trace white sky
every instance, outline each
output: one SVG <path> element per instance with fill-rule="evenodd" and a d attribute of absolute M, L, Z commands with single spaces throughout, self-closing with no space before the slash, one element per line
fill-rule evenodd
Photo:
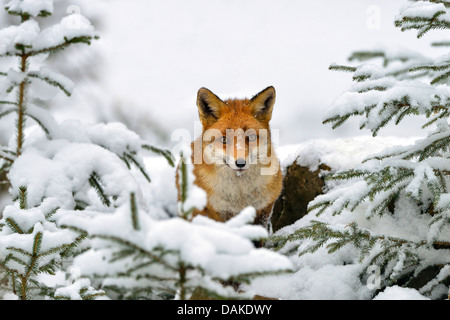
<path fill-rule="evenodd" d="M 111 84 L 122 94 L 134 98 L 141 107 L 150 109 L 153 116 L 166 123 L 169 128 L 193 128 L 192 122 L 197 119 L 195 100 L 197 90 L 204 85 L 221 97 L 250 96 L 273 84 L 277 91 L 277 99 L 271 127 L 280 129 L 282 144 L 303 141 L 307 139 L 370 134 L 357 130 L 357 122 L 349 123 L 337 131 L 321 124 L 323 110 L 330 106 L 334 99 L 351 85 L 350 74 L 327 71 L 330 62 L 345 63 L 350 51 L 381 46 L 399 46 L 438 54 L 427 47 L 432 37 L 417 40 L 414 32 L 402 32 L 393 26 L 394 17 L 405 1 L 384 0 L 372 1 L 363 0 L 323 1 L 273 0 L 113 0 L 108 7 L 108 32 L 102 40 L 107 48 L 111 66 Z M 405 128 L 391 128 L 385 134 L 405 134 Z M 413 134 L 421 133 L 419 127 L 407 123 Z"/>
<path fill-rule="evenodd" d="M 204 85 L 223 98 L 251 96 L 270 85 L 276 86 L 277 98 L 271 127 L 280 129 L 281 145 L 290 144 L 316 138 L 348 137 L 358 135 L 369 135 L 369 131 L 359 131 L 357 119 L 336 130 L 321 124 L 324 110 L 330 106 L 335 98 L 351 85 L 350 74 L 329 71 L 328 66 L 333 62 L 344 64 L 351 51 L 382 46 L 390 48 L 409 48 L 437 56 L 443 53 L 429 47 L 430 40 L 443 39 L 443 33 L 433 32 L 418 41 L 414 31 L 402 32 L 394 26 L 394 17 L 406 0 L 330 0 L 314 1 L 292 0 L 77 0 L 81 5 L 81 13 L 95 10 L 102 21 L 101 38 L 92 45 L 103 54 L 104 67 L 100 76 L 104 80 L 97 96 L 108 94 L 108 98 L 139 109 L 140 116 L 155 120 L 170 133 L 174 129 L 183 128 L 193 131 L 194 121 L 198 119 L 195 102 L 197 90 Z M 419 135 L 421 121 L 413 120 L 399 127 L 391 126 L 379 135 Z M 81 116 L 83 112 L 75 111 Z"/>

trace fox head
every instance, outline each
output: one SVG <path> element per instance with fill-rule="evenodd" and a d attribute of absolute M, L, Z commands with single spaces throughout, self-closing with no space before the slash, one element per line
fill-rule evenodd
<path fill-rule="evenodd" d="M 240 174 L 255 164 L 270 166 L 271 150 L 270 130 L 269 123 L 271 118 L 276 95 L 274 87 L 270 86 L 250 99 L 230 99 L 223 101 L 211 91 L 205 88 L 199 89 L 197 97 L 197 105 L 200 119 L 203 125 L 202 148 L 203 159 L 206 163 L 226 166 Z"/>

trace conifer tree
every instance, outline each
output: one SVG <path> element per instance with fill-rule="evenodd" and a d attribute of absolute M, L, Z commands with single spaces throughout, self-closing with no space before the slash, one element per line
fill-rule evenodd
<path fill-rule="evenodd" d="M 259 226 L 251 225 L 255 218 L 256 212 L 253 208 L 247 208 L 239 215 L 224 224 L 202 216 L 192 217 L 194 208 L 202 209 L 206 204 L 206 195 L 204 191 L 193 184 L 194 178 L 189 152 L 185 152 L 180 158 L 178 169 L 180 188 L 182 192 L 178 206 L 178 217 L 160 221 L 151 218 L 144 208 L 140 207 L 135 194 L 130 194 L 128 206 L 122 206 L 113 214 L 100 214 L 86 218 L 75 214 L 68 214 L 60 220 L 61 224 L 94 240 L 92 248 L 75 259 L 75 265 L 80 266 L 93 282 L 106 291 L 110 297 L 118 299 L 189 299 L 195 290 L 201 291 L 203 296 L 217 299 L 232 298 L 253 298 L 252 292 L 238 292 L 235 287 L 239 284 L 248 284 L 255 278 L 288 272 L 291 268 L 291 263 L 288 258 L 266 249 L 256 249 L 252 242 L 267 237 L 267 231 Z"/>
<path fill-rule="evenodd" d="M 28 91 L 35 81 L 40 81 L 59 89 L 67 95 L 71 94 L 74 84 L 65 77 L 44 67 L 30 66 L 30 60 L 37 56 L 48 56 L 75 43 L 89 43 L 97 37 L 90 23 L 81 16 L 75 15 L 64 18 L 60 23 L 41 31 L 36 18 L 50 16 L 53 11 L 53 1 L 30 1 L 12 0 L 6 4 L 5 8 L 9 15 L 19 16 L 20 24 L 0 30 L 0 58 L 17 57 L 19 66 L 0 71 L 0 120 L 7 121 L 11 115 L 15 115 L 16 135 L 13 145 L 0 147 L 0 169 L 8 173 L 16 161 L 24 153 L 25 131 L 28 119 L 34 120 L 42 128 L 49 138 L 51 138 L 51 128 L 47 127 L 47 118 L 43 109 L 29 103 L 31 97 Z M 27 185 L 22 185 L 12 192 L 16 203 L 6 208 L 0 221 L 0 271 L 6 276 L 6 283 L 15 295 L 22 299 L 29 299 L 35 297 L 36 292 L 47 289 L 38 282 L 38 275 L 43 273 L 54 274 L 63 258 L 72 255 L 84 238 L 73 232 L 56 228 L 53 217 L 59 209 L 55 202 L 45 200 L 39 205 L 29 204 Z M 73 21 L 81 22 L 77 28 L 71 28 Z M 8 181 L 11 185 L 16 182 Z"/>
<path fill-rule="evenodd" d="M 291 241 L 308 239 L 308 245 L 302 249 L 301 254 L 312 253 L 324 246 L 332 253 L 344 247 L 352 246 L 357 250 L 359 261 L 363 266 L 362 280 L 370 266 L 378 266 L 381 271 L 381 289 L 395 284 L 417 288 L 422 294 L 435 298 L 447 297 L 450 283 L 450 238 L 448 233 L 450 225 L 449 177 L 450 169 L 450 129 L 448 121 L 450 102 L 450 53 L 435 59 L 427 58 L 416 52 L 385 50 L 354 51 L 349 60 L 360 64 L 353 66 L 332 64 L 329 69 L 352 73 L 354 85 L 337 99 L 325 115 L 324 123 L 329 123 L 336 129 L 352 117 L 361 117 L 360 129 L 369 129 L 375 137 L 388 123 L 399 124 L 406 116 L 421 116 L 427 119 L 422 127 L 428 131 L 425 138 L 417 141 L 411 146 L 398 146 L 368 158 L 359 166 L 350 170 L 336 172 L 327 177 L 329 189 L 326 194 L 319 196 L 309 204 L 309 211 L 319 218 L 351 212 L 363 212 L 363 219 L 378 219 L 379 225 L 388 220 L 397 222 L 397 230 L 373 230 L 361 226 L 361 217 L 346 225 L 332 225 L 323 220 L 314 220 L 309 226 L 301 228 L 289 235 L 274 238 L 276 245 L 281 248 Z M 417 30 L 417 37 L 422 37 L 433 29 L 450 29 L 450 3 L 446 1 L 410 1 L 395 19 L 395 25 L 403 30 Z M 418 222 L 418 234 L 405 234 L 400 226 Z M 448 40 L 432 44 L 441 47 L 449 46 Z"/>
<path fill-rule="evenodd" d="M 41 65 L 46 57 L 77 43 L 88 44 L 98 37 L 90 23 L 79 14 L 72 14 L 62 19 L 60 23 L 41 31 L 36 17 L 48 17 L 53 12 L 53 0 L 11 0 L 5 6 L 10 15 L 18 16 L 21 24 L 0 30 L 0 57 L 18 57 L 19 66 L 0 71 L 0 121 L 16 124 L 15 136 L 9 146 L 0 146 L 0 166 L 7 174 L 13 203 L 6 207 L 0 220 L 0 294 L 21 299 L 96 299 L 106 294 L 115 298 L 172 298 L 187 299 L 197 287 L 217 297 L 243 297 L 232 287 L 236 282 L 247 283 L 253 278 L 287 271 L 291 266 L 289 259 L 266 249 L 255 249 L 252 242 L 268 236 L 262 227 L 249 225 L 255 217 L 255 210 L 250 208 L 225 224 L 212 221 L 204 217 L 192 218 L 193 208 L 205 203 L 204 192 L 193 185 L 192 167 L 186 157 L 179 167 L 183 192 L 179 205 L 179 217 L 160 221 L 153 218 L 146 205 L 142 184 L 151 182 L 141 154 L 146 150 L 163 156 L 172 167 L 175 163 L 170 152 L 152 145 L 119 123 L 87 125 L 73 119 L 58 123 L 46 109 L 36 105 L 35 101 L 49 97 L 48 92 L 42 92 L 36 85 L 40 82 L 58 89 L 70 97 L 75 85 L 69 79 Z M 53 276 L 60 274 L 67 278 L 63 283 L 57 282 Z M 76 278 L 72 277 L 70 270 L 78 270 Z"/>
<path fill-rule="evenodd" d="M 140 154 L 145 149 L 164 155 L 169 160 L 170 153 L 151 145 L 119 123 L 86 125 L 72 119 L 59 124 L 45 108 L 37 105 L 39 101 L 50 99 L 56 92 L 48 88 L 55 88 L 70 97 L 75 83 L 45 66 L 45 59 L 75 44 L 89 44 L 98 37 L 90 22 L 79 14 L 72 14 L 65 17 L 57 24 L 41 30 L 37 18 L 45 18 L 53 13 L 53 0 L 11 0 L 6 3 L 6 11 L 19 20 L 19 24 L 0 29 L 0 59 L 4 59 L 0 72 L 0 121 L 5 124 L 15 123 L 15 135 L 8 146 L 0 146 L 0 170 L 6 172 L 13 202 L 3 210 L 0 222 L 0 297 L 4 294 L 22 299 L 94 299 L 104 295 L 104 291 L 93 288 L 87 278 L 68 279 L 63 283 L 49 283 L 48 276 L 65 274 L 72 258 L 90 249 L 89 241 L 84 234 L 60 227 L 57 221 L 68 212 L 111 212 L 128 201 L 129 193 L 133 192 L 137 195 L 142 193 L 132 173 L 134 169 L 149 183 L 150 179 Z M 18 59 L 18 65 L 6 68 L 12 56 Z"/>

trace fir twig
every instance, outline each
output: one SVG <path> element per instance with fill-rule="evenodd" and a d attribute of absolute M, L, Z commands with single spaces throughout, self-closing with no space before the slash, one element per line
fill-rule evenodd
<path fill-rule="evenodd" d="M 99 177 L 97 173 L 93 172 L 90 177 L 89 180 L 91 187 L 93 187 L 102 202 L 105 206 L 109 207 L 111 206 L 111 202 L 107 195 L 105 193 L 102 186 L 100 177 Z"/>
<path fill-rule="evenodd" d="M 19 187 L 19 205 L 20 209 L 24 210 L 28 208 L 27 197 L 27 188 L 23 186 L 21 187 Z"/>
<path fill-rule="evenodd" d="M 354 72 L 358 69 L 355 67 L 340 65 L 333 64 L 329 66 L 329 70 L 339 71 L 348 72 Z"/>
<path fill-rule="evenodd" d="M 140 230 L 139 218 L 138 214 L 138 210 L 137 206 L 135 193 L 134 192 L 130 194 L 130 208 L 132 224 L 133 225 L 133 229 L 137 231 Z"/>
<path fill-rule="evenodd" d="M 45 82 L 52 86 L 59 88 L 62 91 L 68 96 L 70 97 L 72 93 L 70 89 L 66 88 L 63 84 L 54 79 L 53 79 L 48 76 L 42 76 L 40 73 L 36 72 L 29 72 L 28 75 L 28 77 L 35 78 Z"/>
<path fill-rule="evenodd" d="M 150 181 L 151 183 L 151 179 L 143 165 L 136 159 L 135 158 L 132 154 L 128 153 L 124 153 L 124 154 L 123 158 L 126 163 L 128 168 L 130 168 L 129 162 L 126 160 L 130 160 L 139 170 L 149 183 Z"/>
<path fill-rule="evenodd" d="M 174 159 L 174 158 L 171 152 L 168 150 L 156 147 L 146 143 L 145 142 L 142 146 L 142 148 L 153 152 L 161 155 L 168 161 L 169 165 L 173 167 L 175 166 Z"/>

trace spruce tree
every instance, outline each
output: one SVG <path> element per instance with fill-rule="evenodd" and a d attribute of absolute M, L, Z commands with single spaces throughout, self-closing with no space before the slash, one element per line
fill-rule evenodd
<path fill-rule="evenodd" d="M 115 299 L 188 299 L 195 293 L 210 299 L 251 299 L 255 295 L 250 292 L 239 292 L 237 289 L 240 284 L 248 284 L 254 279 L 269 275 L 277 275 L 291 270 L 291 263 L 288 258 L 266 249 L 256 249 L 252 242 L 268 237 L 267 231 L 259 226 L 251 225 L 256 217 L 255 208 L 247 208 L 237 216 L 225 223 L 217 222 L 203 216 L 193 217 L 194 208 L 201 209 L 206 205 L 206 195 L 204 191 L 193 184 L 195 178 L 192 172 L 193 167 L 188 152 L 184 152 L 179 159 L 178 171 L 181 194 L 178 205 L 178 216 L 165 220 L 155 220 L 139 203 L 135 194 L 130 194 L 129 205 L 120 207 L 114 214 L 99 214 L 87 217 L 83 217 L 75 213 L 67 215 L 60 220 L 60 224 L 93 240 L 91 249 L 75 258 L 74 264 L 85 270 L 85 275 Z"/>
<path fill-rule="evenodd" d="M 450 129 L 448 121 L 450 102 L 450 53 L 432 60 L 416 52 L 387 50 L 355 51 L 348 59 L 357 65 L 331 65 L 330 70 L 350 72 L 355 83 L 349 90 L 336 99 L 332 107 L 326 111 L 324 123 L 331 124 L 333 129 L 339 127 L 352 117 L 361 117 L 360 129 L 369 129 L 375 137 L 388 123 L 398 124 L 408 116 L 419 116 L 427 119 L 422 128 L 427 130 L 426 137 L 417 141 L 411 146 L 397 146 L 367 158 L 361 165 L 350 170 L 335 172 L 326 178 L 329 188 L 327 193 L 318 197 L 309 204 L 309 213 L 318 216 L 310 225 L 299 229 L 287 236 L 274 237 L 274 241 L 278 248 L 284 247 L 288 242 L 308 239 L 300 254 L 313 253 L 325 245 L 330 254 L 344 247 L 352 246 L 358 253 L 358 260 L 362 265 L 361 280 L 366 279 L 368 269 L 377 266 L 380 271 L 380 290 L 393 285 L 412 287 L 433 298 L 447 297 L 450 283 L 450 238 L 448 234 L 450 225 L 449 177 L 450 169 Z M 422 37 L 434 29 L 450 29 L 450 4 L 447 0 L 410 1 L 395 19 L 395 26 L 403 30 L 417 30 L 417 38 Z M 319 218 L 354 212 L 354 221 L 346 225 L 333 225 Z M 395 221 L 397 230 L 373 230 L 355 212 L 361 212 L 365 220 L 377 220 L 380 225 L 385 221 Z M 404 234 L 401 226 L 419 222 L 417 234 Z M 449 45 L 448 40 L 434 43 L 434 46 L 444 47 Z"/>
<path fill-rule="evenodd" d="M 148 151 L 163 156 L 172 168 L 176 164 L 170 152 L 152 145 L 119 123 L 97 124 L 84 124 L 76 120 L 56 121 L 44 107 L 36 104 L 47 95 L 36 87 L 36 81 L 55 87 L 70 97 L 75 84 L 64 76 L 37 64 L 44 63 L 46 58 L 74 44 L 89 44 L 98 37 L 91 24 L 79 14 L 72 14 L 62 19 L 60 23 L 41 31 L 36 17 L 46 18 L 53 12 L 53 0 L 12 0 L 5 5 L 8 13 L 19 18 L 20 24 L 0 30 L 0 58 L 18 57 L 18 66 L 0 71 L 0 122 L 16 124 L 15 135 L 8 146 L 0 146 L 0 167 L 6 174 L 13 203 L 4 208 L 0 224 L 0 295 L 20 299 L 96 299 L 105 295 L 114 298 L 132 299 L 143 298 L 150 299 L 189 298 L 196 287 L 216 297 L 250 297 L 251 293 L 243 294 L 235 290 L 235 283 L 247 283 L 256 277 L 284 272 L 292 268 L 289 259 L 266 249 L 255 249 L 252 241 L 267 237 L 267 230 L 250 224 L 255 219 L 255 210 L 251 208 L 224 224 L 202 217 L 192 218 L 193 209 L 205 203 L 204 192 L 193 185 L 192 166 L 186 153 L 179 167 L 183 192 L 177 217 L 160 221 L 153 217 L 146 204 L 143 186 L 152 182 L 141 153 Z M 62 274 L 65 280 L 58 281 Z"/>
<path fill-rule="evenodd" d="M 39 81 L 58 88 L 67 95 L 71 94 L 74 84 L 65 77 L 44 67 L 38 68 L 29 64 L 34 57 L 48 56 L 73 44 L 90 42 L 97 37 L 90 23 L 81 16 L 75 15 L 64 18 L 60 23 L 41 31 L 36 18 L 50 16 L 53 11 L 53 1 L 27 1 L 11 0 L 4 6 L 8 14 L 19 17 L 20 24 L 0 30 L 0 58 L 13 57 L 18 58 L 18 66 L 0 71 L 0 119 L 7 122 L 15 114 L 16 135 L 13 145 L 0 147 L 0 170 L 7 173 L 24 152 L 26 126 L 28 118 L 39 124 L 50 139 L 52 130 L 47 125 L 44 110 L 30 103 L 32 97 L 28 92 L 34 81 Z M 36 293 L 51 294 L 39 283 L 38 276 L 44 273 L 53 274 L 59 269 L 62 259 L 72 255 L 83 240 L 77 233 L 56 228 L 53 217 L 60 208 L 54 203 L 44 201 L 39 205 L 29 204 L 27 185 L 22 185 L 12 191 L 15 203 L 6 208 L 0 221 L 0 270 L 5 276 L 6 284 L 19 299 L 36 298 Z M 70 28 L 73 21 L 82 21 L 78 28 Z M 8 181 L 11 185 L 16 182 Z"/>
<path fill-rule="evenodd" d="M 87 19 L 78 14 L 69 14 L 58 23 L 42 30 L 37 19 L 50 16 L 53 11 L 53 0 L 13 0 L 6 3 L 5 10 L 12 16 L 16 16 L 20 23 L 0 30 L 0 57 L 3 61 L 0 73 L 0 120 L 3 125 L 15 124 L 15 135 L 7 146 L 0 146 L 0 170 L 6 174 L 12 201 L 3 211 L 0 222 L 0 296 L 15 297 L 19 299 L 95 299 L 106 293 L 92 287 L 88 278 L 72 278 L 67 271 L 74 257 L 89 250 L 92 245 L 86 235 L 60 226 L 58 220 L 69 212 L 81 213 L 96 212 L 112 212 L 121 205 L 128 204 L 130 192 L 142 197 L 142 192 L 132 171 L 151 182 L 140 154 L 145 150 L 161 154 L 170 159 L 170 153 L 153 146 L 119 123 L 86 125 L 74 120 L 58 123 L 40 102 L 49 98 L 57 92 L 48 88 L 55 88 L 70 97 L 75 85 L 70 79 L 46 67 L 45 59 L 73 45 L 88 44 L 99 37 Z M 54 281 L 61 274 L 67 278 L 63 283 Z M 12 58 L 16 58 L 18 63 L 7 68 Z"/>

